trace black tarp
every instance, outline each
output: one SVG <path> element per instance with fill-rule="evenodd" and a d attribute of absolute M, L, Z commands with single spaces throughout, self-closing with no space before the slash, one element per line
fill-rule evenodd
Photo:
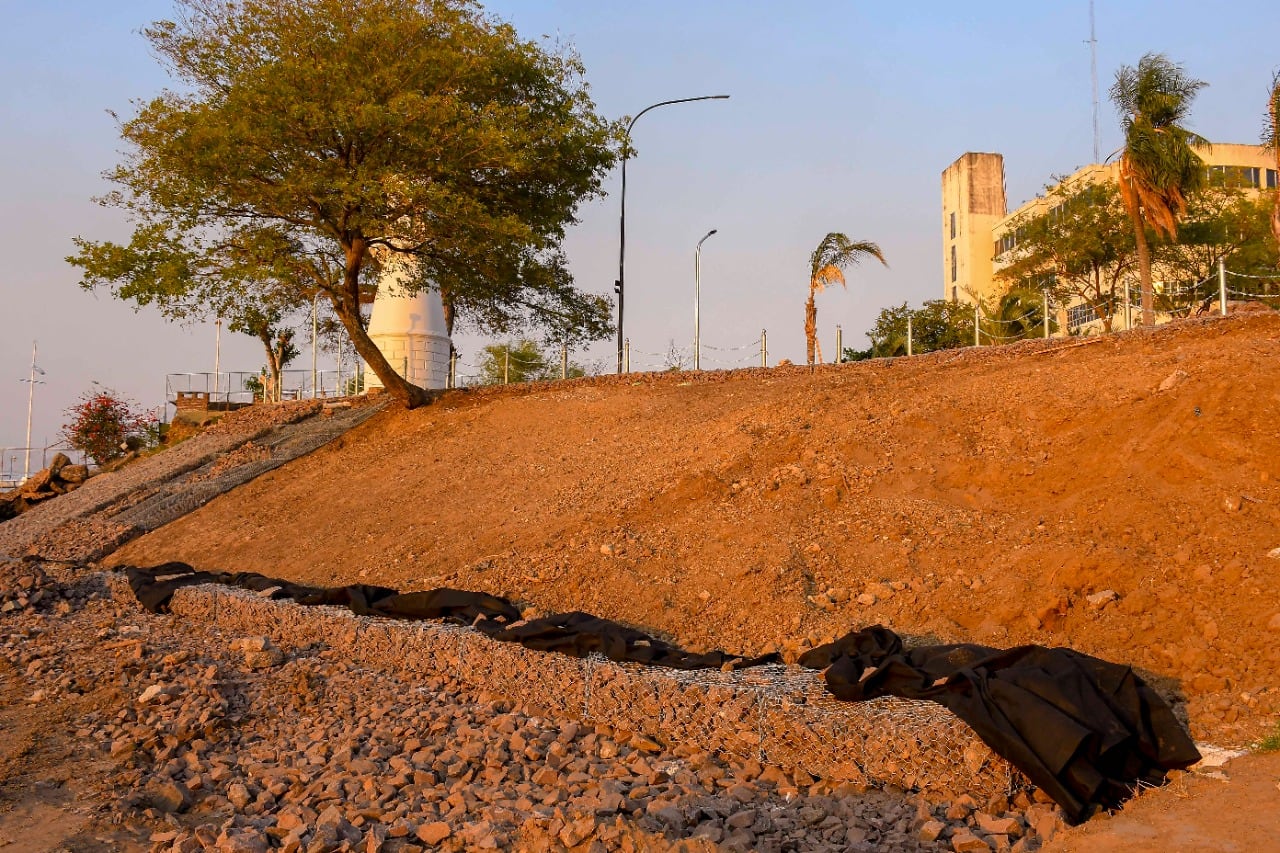
<path fill-rule="evenodd" d="M 966 722 L 993 750 L 1016 766 L 1058 803 L 1074 823 L 1086 818 L 1094 807 L 1115 808 L 1133 794 L 1138 784 L 1161 785 L 1168 770 L 1187 768 L 1201 757 L 1166 702 L 1127 666 L 1111 663 L 1068 649 L 1029 645 L 1003 650 L 968 644 L 926 646 L 907 650 L 896 633 L 876 625 L 814 649 L 800 659 L 801 665 L 824 670 L 827 687 L 838 699 L 857 701 L 889 696 L 937 701 Z"/>
<path fill-rule="evenodd" d="M 925 646 L 907 650 L 896 633 L 876 625 L 805 653 L 799 664 L 823 671 L 829 692 L 843 701 L 857 701 L 889 696 L 937 701 L 961 718 L 996 752 L 1021 770 L 1060 805 L 1073 823 L 1085 819 L 1095 808 L 1115 808 L 1131 795 L 1139 784 L 1161 785 L 1168 770 L 1184 768 L 1199 760 L 1199 753 L 1167 704 L 1129 668 L 1066 649 L 1027 645 L 1007 650 L 965 644 Z M 123 567 L 139 603 L 153 612 L 163 612 L 177 588 L 208 583 L 242 587 L 275 599 L 290 598 L 304 605 L 341 605 L 360 615 L 410 620 L 439 619 L 470 625 L 495 640 L 581 657 L 597 652 L 611 660 L 680 669 L 743 668 L 779 661 L 776 654 L 743 659 L 722 652 L 692 653 L 618 623 L 576 611 L 522 622 L 518 608 L 502 597 L 445 588 L 404 594 L 390 588 L 363 584 L 326 588 L 301 585 L 252 573 L 201 572 L 176 561 L 151 568 Z"/>
<path fill-rule="evenodd" d="M 185 563 L 171 562 L 148 569 L 123 567 L 137 599 L 151 612 L 164 612 L 174 592 L 181 587 L 211 583 L 270 593 L 272 599 L 291 598 L 300 604 L 344 606 L 359 615 L 411 620 L 446 620 L 468 625 L 498 641 L 519 643 L 529 649 L 558 652 L 582 658 L 596 652 L 616 662 L 631 662 L 683 670 L 741 668 L 781 661 L 776 653 L 746 659 L 720 651 L 694 654 L 624 625 L 584 613 L 570 612 L 522 622 L 519 609 L 506 599 L 493 595 L 443 588 L 420 592 L 401 593 L 391 588 L 361 584 L 330 588 L 305 586 L 253 573 L 200 572 Z"/>

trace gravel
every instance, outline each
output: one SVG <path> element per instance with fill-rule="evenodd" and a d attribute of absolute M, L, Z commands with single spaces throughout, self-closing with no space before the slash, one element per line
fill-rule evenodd
<path fill-rule="evenodd" d="M 18 601 L 15 590 L 43 589 L 41 599 L 0 615 L 0 663 L 36 721 L 66 721 L 66 735 L 93 745 L 104 761 L 84 761 L 81 775 L 95 788 L 96 825 L 154 851 L 396 851 L 514 849 L 527 850 L 933 850 L 956 849 L 1032 850 L 1062 826 L 1055 809 L 1022 792 L 1012 804 L 1005 796 L 932 798 L 824 780 L 685 744 L 666 745 L 626 730 L 533 711 L 498 694 L 474 690 L 452 676 L 406 678 L 321 644 L 281 651 L 269 637 L 195 629 L 181 617 L 151 615 L 110 591 L 120 580 L 99 574 L 76 577 L 68 565 L 27 562 L 0 564 L 1 600 Z"/>

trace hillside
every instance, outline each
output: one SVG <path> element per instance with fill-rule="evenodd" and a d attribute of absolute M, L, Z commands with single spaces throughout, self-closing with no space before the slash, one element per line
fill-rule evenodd
<path fill-rule="evenodd" d="M 179 558 L 202 568 L 249 570 L 315 583 L 369 582 L 415 590 L 444 585 L 500 593 L 540 611 L 586 610 L 663 633 L 686 645 L 758 652 L 775 646 L 789 653 L 853 628 L 881 622 L 908 636 L 945 641 L 1062 645 L 1133 665 L 1175 697 L 1183 694 L 1196 738 L 1241 745 L 1274 728 L 1280 700 L 1280 561 L 1267 555 L 1280 546 L 1280 315 L 1262 310 L 1089 340 L 1041 342 L 839 366 L 631 376 L 447 394 L 424 410 L 386 409 L 333 444 L 239 487 L 189 515 L 123 547 L 108 562 L 144 564 Z"/>

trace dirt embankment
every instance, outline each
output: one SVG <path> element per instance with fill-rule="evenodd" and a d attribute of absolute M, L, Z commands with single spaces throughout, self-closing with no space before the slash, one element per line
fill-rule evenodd
<path fill-rule="evenodd" d="M 389 409 L 333 444 L 217 499 L 202 509 L 121 549 L 110 562 L 147 564 L 177 558 L 204 568 L 245 569 L 316 583 L 375 582 L 411 590 L 445 585 L 500 593 L 546 611 L 582 609 L 658 630 L 689 646 L 754 651 L 776 646 L 788 652 L 857 627 L 881 622 L 908 636 L 946 641 L 1062 645 L 1135 666 L 1171 692 L 1183 692 L 1196 738 L 1243 744 L 1274 727 L 1280 698 L 1280 560 L 1267 555 L 1280 545 L 1280 316 L 1267 311 L 1076 342 L 1037 342 L 835 367 L 635 376 L 447 395 L 438 404 L 412 412 Z"/>

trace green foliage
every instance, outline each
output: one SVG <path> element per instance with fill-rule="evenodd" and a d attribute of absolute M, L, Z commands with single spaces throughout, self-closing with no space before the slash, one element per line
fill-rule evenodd
<path fill-rule="evenodd" d="M 1276 245 L 1271 235 L 1270 219 L 1274 193 L 1256 194 L 1218 178 L 1214 183 L 1189 197 L 1186 215 L 1180 227 L 1177 242 L 1161 245 L 1154 253 L 1157 267 L 1166 285 L 1157 302 L 1161 310 L 1176 310 L 1193 303 L 1216 299 L 1218 295 L 1217 267 L 1220 259 L 1226 259 L 1228 267 L 1236 272 L 1260 276 L 1275 276 L 1278 258 Z"/>
<path fill-rule="evenodd" d="M 910 309 L 906 303 L 883 309 L 867 335 L 872 345 L 865 357 L 887 357 L 907 355 L 907 318 L 911 317 L 912 351 L 916 354 L 971 345 L 973 341 L 973 306 L 947 300 L 929 300 L 918 309 Z M 846 360 L 860 360 L 858 351 L 845 349 Z"/>
<path fill-rule="evenodd" d="M 137 409 L 132 402 L 118 396 L 114 391 L 105 389 L 83 393 L 79 402 L 65 411 L 69 421 L 62 426 L 62 435 L 72 447 L 86 454 L 99 466 L 121 457 L 127 450 L 156 445 L 160 432 L 156 417 L 150 413 Z"/>
<path fill-rule="evenodd" d="M 558 359 L 550 359 L 535 342 L 526 339 L 512 343 L 485 345 L 481 359 L 479 383 L 485 385 L 557 380 L 561 378 L 561 365 Z M 587 374 L 580 365 L 570 362 L 567 371 L 567 378 L 578 378 Z"/>
<path fill-rule="evenodd" d="M 1260 740 L 1254 747 L 1255 752 L 1273 752 L 1280 751 L 1280 725 L 1277 725 L 1275 731 Z"/>
<path fill-rule="evenodd" d="M 1043 293 L 1029 289 L 1013 288 L 1001 296 L 992 307 L 984 307 L 981 327 L 982 339 L 984 343 L 1004 344 L 1026 339 L 1043 337 L 1045 315 Z M 1050 316 L 1050 331 L 1057 326 Z"/>
<path fill-rule="evenodd" d="M 430 288 L 440 291 L 450 324 L 457 317 L 477 329 L 506 332 L 528 327 L 550 329 L 560 339 L 603 337 L 608 331 L 609 302 L 574 288 L 560 244 L 581 203 L 601 193 L 601 178 L 614 161 L 621 129 L 596 115 L 576 55 L 528 41 L 466 0 L 414 3 L 401 0 L 178 0 L 176 20 L 155 22 L 143 32 L 177 86 L 139 104 L 136 115 L 120 124 L 127 157 L 106 175 L 118 188 L 100 201 L 127 211 L 135 229 L 127 245 L 76 238 L 78 253 L 67 260 L 82 268 L 84 287 L 108 286 L 117 296 L 170 311 L 234 316 L 236 306 L 265 303 L 289 312 L 321 292 L 361 354 L 392 392 L 412 406 L 428 398 L 397 375 L 366 334 L 359 304 L 373 293 L 381 270 L 396 270 L 409 292 Z"/>
<path fill-rule="evenodd" d="M 1061 184 L 1047 188 L 1048 210 L 1026 213 L 1012 221 L 1009 227 L 1017 242 L 1002 258 L 1006 265 L 995 276 L 1012 288 L 1028 292 L 1048 290 L 1055 304 L 1082 302 L 1090 305 L 1109 331 L 1122 294 L 1124 278 L 1138 265 L 1134 230 L 1115 185 L 1107 183 L 1068 186 Z"/>

